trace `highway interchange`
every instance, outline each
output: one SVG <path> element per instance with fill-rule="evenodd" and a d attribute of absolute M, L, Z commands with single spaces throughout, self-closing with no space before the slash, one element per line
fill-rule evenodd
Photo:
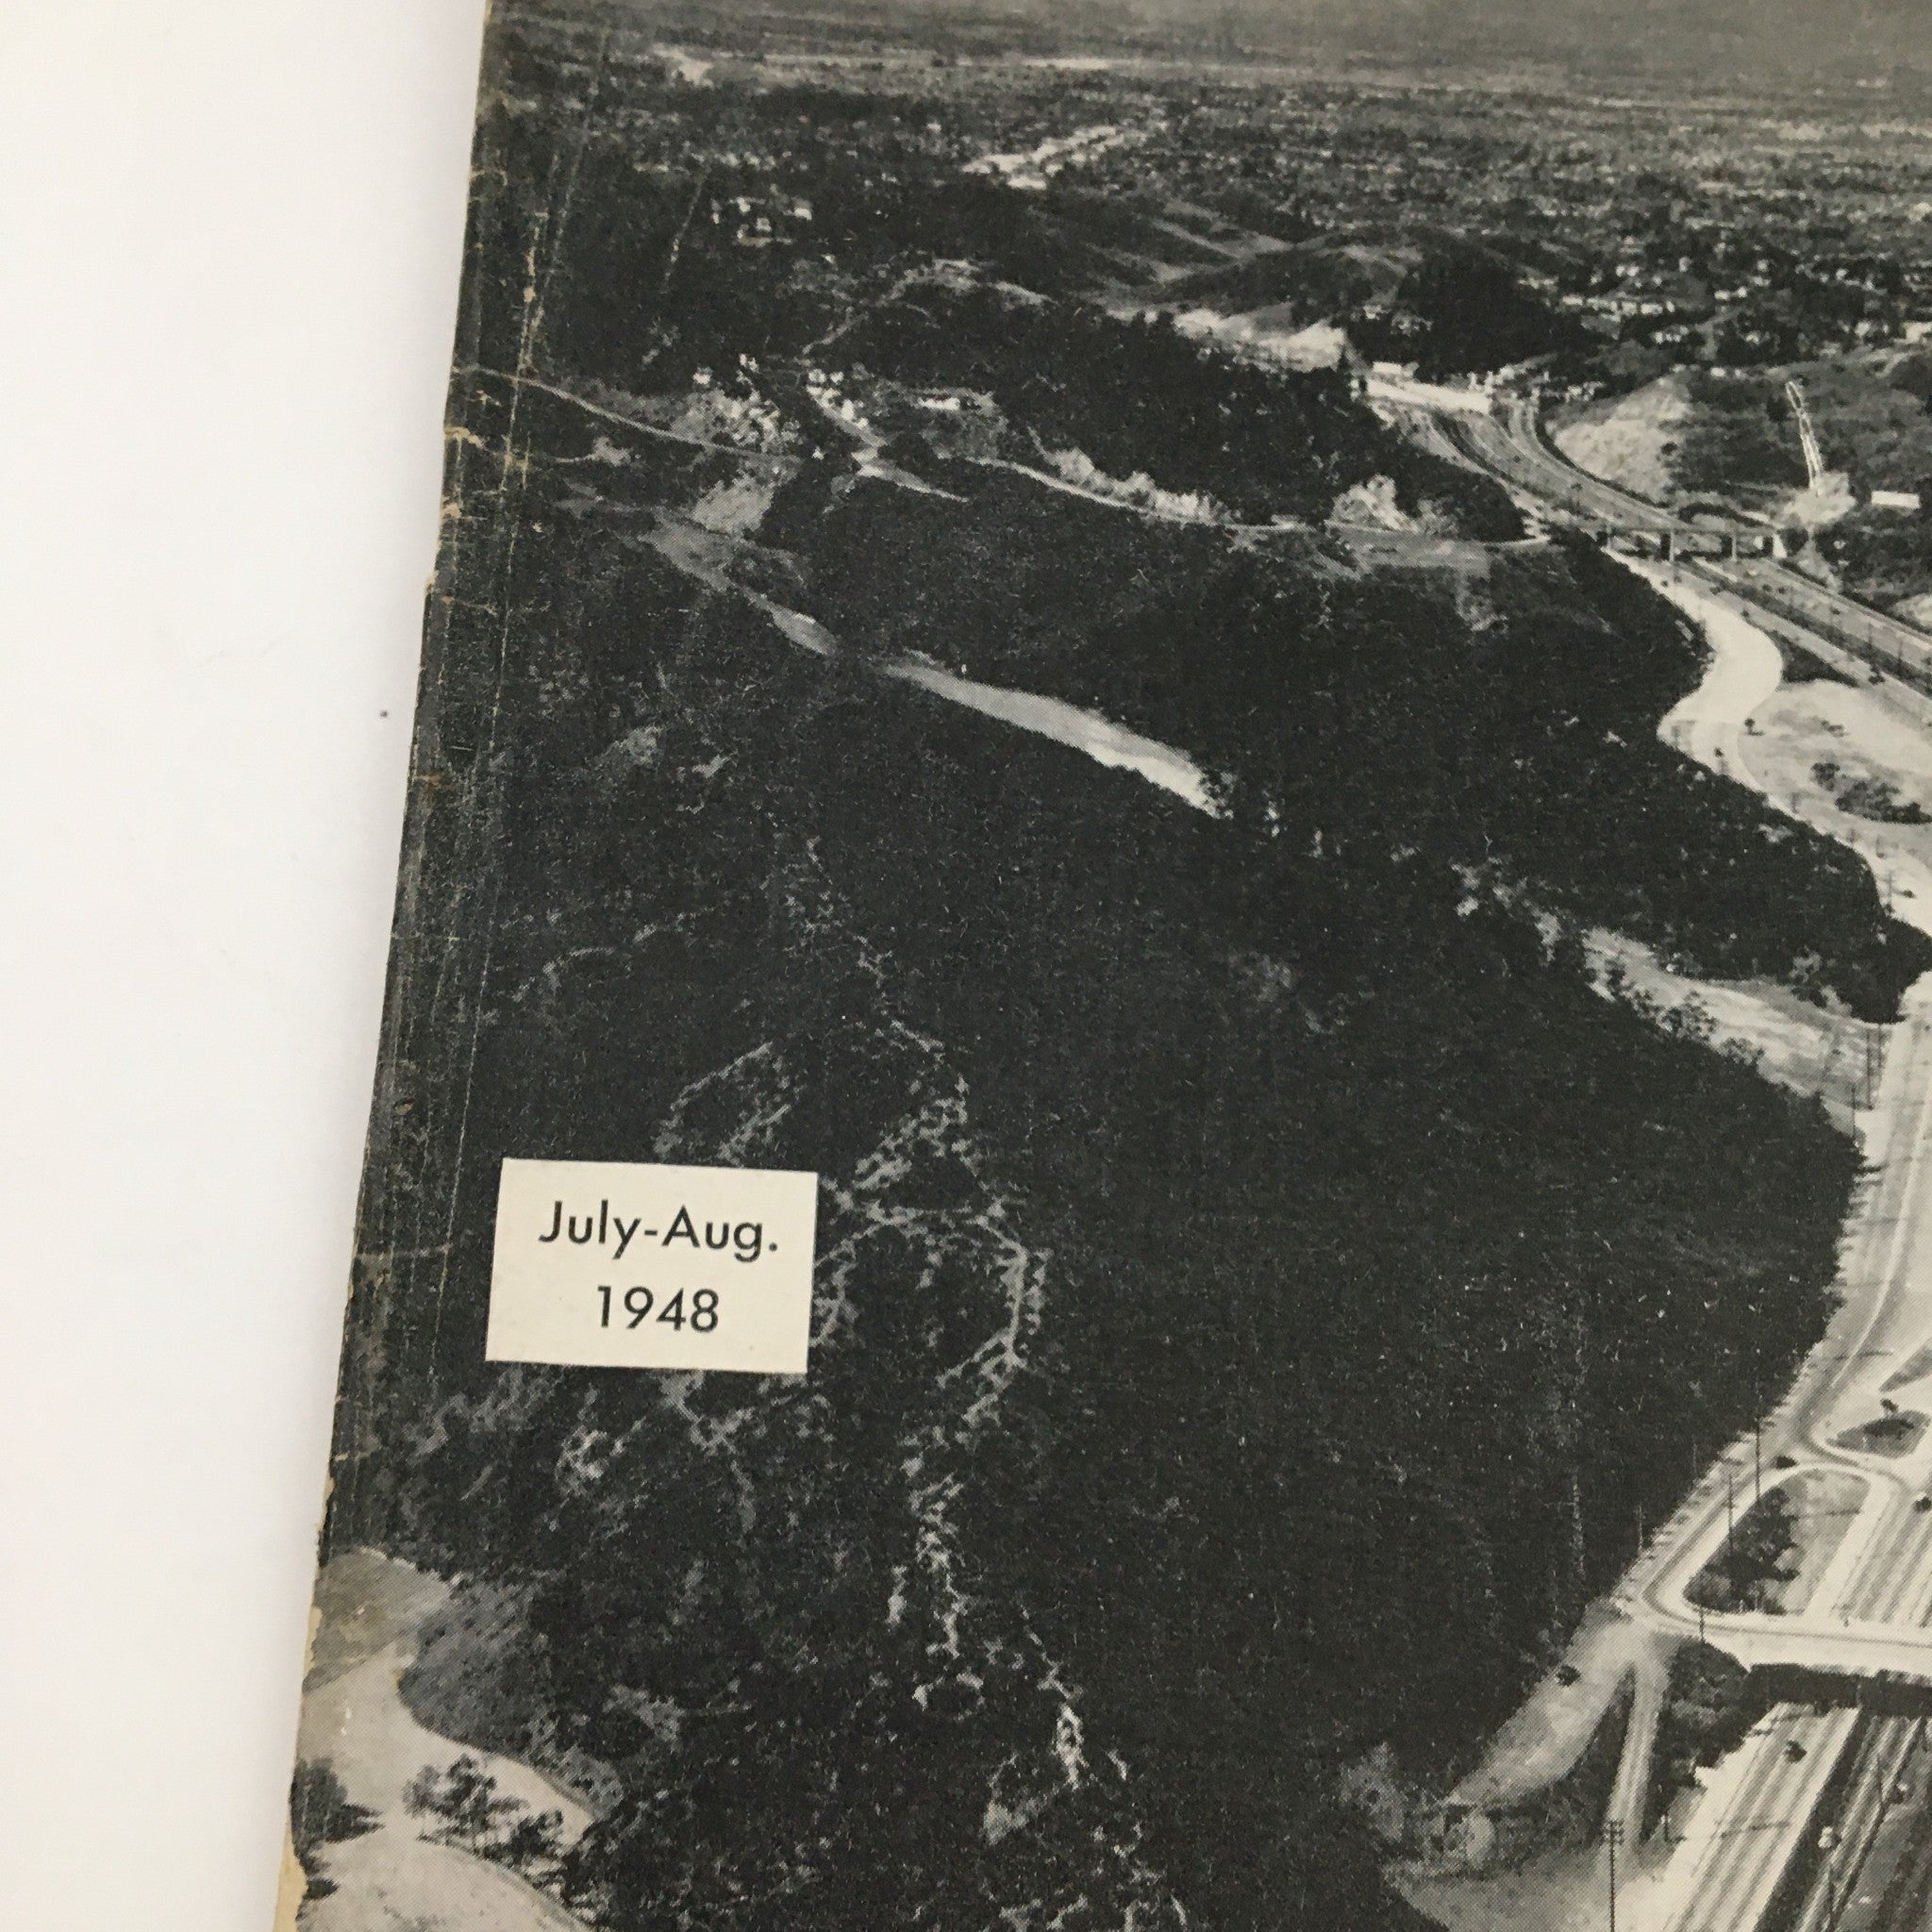
<path fill-rule="evenodd" d="M 1859 1708 L 1873 1686 L 1932 1682 L 1932 1430 L 1903 1430 L 1878 1454 L 1857 1431 L 1893 1409 L 1932 1399 L 1932 984 L 1908 991 L 1865 1132 L 1871 1168 L 1841 1250 L 1840 1313 L 1774 1413 L 1713 1464 L 1618 1585 L 1611 1611 L 1627 1628 L 1609 1641 L 1600 1622 L 1530 1702 L 1544 1706 L 1524 1736 L 1582 1735 L 1624 1683 L 1634 1690 L 1605 1832 L 1626 1846 L 1615 1887 L 1617 1923 L 1645 1932 L 1824 1932 L 1841 1924 L 1872 1932 L 1932 1925 L 1932 1904 L 1910 1886 L 1871 1889 L 1864 1869 L 1890 1817 L 1931 1780 L 1922 1716 Z M 1777 634 L 1860 673 L 1922 724 L 1932 711 L 1900 686 L 1932 691 L 1932 639 L 1841 597 L 1771 558 L 1683 556 L 1706 531 L 1573 467 L 1544 441 L 1533 397 L 1501 399 L 1492 410 L 1389 408 L 1421 441 L 1486 470 L 1541 523 L 1587 527 L 1706 627 L 1714 658 L 1702 687 L 1664 721 L 1664 735 L 1716 772 L 1768 791 L 1752 769 L 1753 711 L 1778 688 Z M 1710 1774 L 1676 1843 L 1642 1845 L 1653 1776 L 1651 1759 L 1672 1649 L 1698 1637 L 1747 1665 L 1815 1674 L 1819 1702 L 1774 1702 L 1742 1745 Z M 1860 1499 L 1836 1548 L 1824 1552 L 1805 1607 L 1787 1614 L 1699 1612 L 1685 1591 L 1724 1546 L 1729 1525 L 1762 1485 L 1834 1476 Z M 1780 791 L 1776 803 L 1860 851 L 1897 894 L 1901 915 L 1932 927 L 1932 845 L 1842 813 L 1829 794 Z M 1675 559 L 1649 560 L 1665 530 L 1678 538 Z"/>

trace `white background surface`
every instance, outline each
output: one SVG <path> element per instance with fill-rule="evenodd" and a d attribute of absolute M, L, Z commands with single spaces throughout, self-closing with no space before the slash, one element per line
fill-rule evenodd
<path fill-rule="evenodd" d="M 373 1067 L 425 581 L 431 560 L 482 0 L 0 0 L 0 1158 L 6 1232 L 0 1265 L 0 1923 L 13 1932 L 268 1932 L 359 1157 Z"/>

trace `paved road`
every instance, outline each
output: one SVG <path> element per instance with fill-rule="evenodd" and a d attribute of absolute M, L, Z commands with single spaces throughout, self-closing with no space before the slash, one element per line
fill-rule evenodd
<path fill-rule="evenodd" d="M 1771 616 L 1787 620 L 1786 628 L 1808 625 L 1883 669 L 1890 669 L 1923 685 L 1932 683 L 1932 637 L 1914 627 L 1863 606 L 1771 559 L 1739 559 L 1709 563 L 1708 569 L 1759 604 Z"/>
<path fill-rule="evenodd" d="M 1894 1507 L 1871 1544 L 1870 1554 L 1855 1583 L 1840 1599 L 1845 1614 L 1854 1622 L 1890 1624 L 1924 1625 L 1932 1610 L 1932 1512 Z"/>
<path fill-rule="evenodd" d="M 1900 1367 L 1932 1341 L 1932 986 L 1923 981 L 1909 995 L 1888 1058 L 1874 1126 L 1886 1129 L 1843 1251 L 1841 1309 L 1756 1445 L 1746 1439 L 1707 1474 L 1621 1583 L 1615 1600 L 1632 1621 L 1681 1638 L 1702 1634 L 1751 1667 L 1781 1662 L 1857 1678 L 1891 1674 L 1932 1683 L 1932 1514 L 1913 1505 L 1932 1485 L 1932 1432 L 1902 1457 L 1875 1456 L 1844 1447 L 1844 1432 L 1879 1415 L 1887 1388 L 1932 1407 L 1932 1387 L 1899 1381 Z M 1657 1932 L 1757 1932 L 1774 1904 L 1797 1910 L 1807 1932 L 1824 1923 L 1817 1894 L 1791 1907 L 1820 1821 L 1830 1815 L 1869 1842 L 1880 1821 L 1898 1734 L 1844 1710 L 1782 1704 L 1710 1778 L 1686 1842 L 1658 1874 L 1620 1887 L 1634 1923 Z M 1665 722 L 1667 737 L 1711 768 L 1755 786 L 1744 722 L 1775 688 L 1779 674 L 1764 628 L 1893 653 L 1909 675 L 1932 673 L 1932 642 L 1772 564 L 1739 560 L 1678 570 L 1633 565 L 1705 624 L 1715 656 L 1701 689 Z M 1724 1544 L 1733 1487 L 1759 1446 L 1765 1461 L 1858 1474 L 1866 1501 L 1802 1614 L 1700 1617 L 1684 1590 Z M 1533 495 L 1550 514 L 1656 528 L 1675 521 L 1568 465 L 1543 443 L 1527 406 L 1513 405 L 1502 418 L 1442 413 L 1433 430 L 1514 490 Z M 1796 808 L 1877 862 L 1880 827 L 1848 820 L 1824 794 Z M 1914 908 L 1932 904 L 1932 867 L 1895 852 L 1888 863 L 1910 872 Z M 1626 1754 L 1611 1816 L 1628 1828 L 1638 1769 Z M 1711 592 L 1721 582 L 1740 608 L 1725 608 Z"/>
<path fill-rule="evenodd" d="M 1932 1890 L 1932 1763 L 1924 1720 L 1890 1719 L 1880 1724 L 1893 1734 L 1887 1749 L 1896 1772 L 1888 1787 L 1855 1794 L 1854 1805 L 1862 1803 L 1866 1831 L 1843 1831 L 1827 1883 L 1824 1874 L 1793 1932 L 1924 1932 Z"/>
<path fill-rule="evenodd" d="M 1665 530 L 1694 535 L 1698 526 L 1575 467 L 1550 447 L 1542 435 L 1533 402 L 1509 398 L 1499 416 L 1444 415 L 1437 422 L 1436 437 L 1455 442 L 1496 476 L 1534 492 L 1554 513 L 1563 511 L 1624 529 Z M 1868 658 L 1932 680 L 1932 636 L 1912 625 L 1868 608 L 1775 559 L 1755 558 L 1708 561 L 1713 571 L 1754 595 L 1775 614 L 1812 625 Z M 1740 518 L 1739 528 L 1754 528 Z"/>
<path fill-rule="evenodd" d="M 1704 1800 L 1692 1817 L 1691 1829 L 1653 1892 L 1635 1889 L 1629 1896 L 1630 1918 L 1660 1932 L 1746 1932 L 1760 1922 L 1784 1884 L 1795 1854 L 1812 1835 L 1843 1751 L 1858 1722 L 1856 1710 L 1839 1707 L 1820 1713 L 1804 1705 L 1774 1706 L 1750 1737 L 1712 1775 Z"/>
<path fill-rule="evenodd" d="M 1792 1932 L 1830 1932 L 1842 1923 L 1847 1907 L 1876 1899 L 1866 1891 L 1868 1861 L 1895 1805 L 1909 1796 L 1912 1774 L 1918 1770 L 1924 1727 L 1923 1719 L 1889 1716 L 1869 1718 L 1861 1724 L 1842 1790 L 1838 1796 L 1831 1840 L 1821 1839 L 1808 1890 L 1795 1916 Z M 1911 1921 L 1923 1929 L 1927 1900 L 1921 1898 Z"/>
<path fill-rule="evenodd" d="M 1712 1781 L 1706 1808 L 1715 1801 L 1719 1813 L 1708 1828 L 1700 1828 L 1701 1808 L 1690 1836 L 1651 1893 L 1633 1898 L 1633 1932 L 1750 1932 L 1770 1915 L 1792 1932 L 1831 1932 L 1866 1891 L 1869 1860 L 1895 1805 L 1920 1770 L 1923 1719 L 1782 1703 L 1774 1707 Z M 1924 1918 L 1917 1914 L 1898 1923 L 1923 1928 Z"/>
<path fill-rule="evenodd" d="M 1553 512 L 1629 528 L 1688 530 L 1691 527 L 1664 510 L 1575 468 L 1552 451 L 1541 440 L 1531 405 L 1511 401 L 1502 416 L 1444 412 L 1438 420 L 1441 434 L 1503 483 L 1528 491 Z"/>

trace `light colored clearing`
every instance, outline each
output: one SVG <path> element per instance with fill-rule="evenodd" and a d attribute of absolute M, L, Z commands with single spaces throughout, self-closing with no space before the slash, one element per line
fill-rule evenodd
<path fill-rule="evenodd" d="M 1204 519 L 1191 511 L 1184 516 L 1160 507 L 1158 502 L 1111 493 L 1070 480 L 1057 473 L 1002 458 L 969 457 L 982 467 L 999 469 L 1025 477 L 1041 486 L 1108 508 L 1154 521 L 1189 525 L 1200 525 Z M 1217 521 L 1213 527 L 1249 535 L 1276 535 L 1285 530 L 1306 527 L 1285 514 L 1265 525 L 1241 524 L 1230 521 Z"/>
<path fill-rule="evenodd" d="M 304 1932 L 584 1932 L 582 1922 L 506 1869 L 449 1846 L 417 1840 L 404 1856 L 383 1854 L 383 1832 L 332 1847 L 329 1871 L 340 1890 L 308 1907 L 297 1921 Z"/>
<path fill-rule="evenodd" d="M 1455 1877 L 1425 1877 L 1398 1871 L 1391 1873 L 1396 1888 L 1411 1907 L 1452 1932 L 1497 1932 L 1498 1927 L 1535 1927 L 1537 1932 L 1603 1932 L 1606 1892 L 1602 1854 L 1586 1849 L 1565 1850 L 1536 1858 L 1519 1868 Z"/>
<path fill-rule="evenodd" d="M 1439 1857 L 1390 1868 L 1390 1876 L 1411 1904 L 1447 1926 L 1491 1932 L 1496 1925 L 1582 1926 L 1596 1924 L 1583 1907 L 1593 1891 L 1596 1912 L 1602 1909 L 1603 1883 L 1586 1885 L 1596 1855 L 1583 1848 L 1549 1848 L 1515 1865 L 1497 1861 L 1497 1815 L 1542 1795 L 1575 1770 L 1587 1747 L 1614 1724 L 1624 1733 L 1605 1816 L 1624 1823 L 1626 1841 L 1635 1853 L 1648 1783 L 1648 1768 L 1667 1686 L 1668 1661 L 1675 1641 L 1623 1623 L 1600 1605 L 1592 1607 L 1566 1661 L 1581 1675 L 1569 1688 L 1546 1677 L 1527 1705 L 1493 1740 L 1480 1772 L 1453 1794 L 1449 1813 Z"/>
<path fill-rule="evenodd" d="M 1641 941 L 1603 929 L 1592 929 L 1583 939 L 1595 990 L 1606 998 L 1622 997 L 1668 1031 L 1751 1058 L 1758 1073 L 1777 1085 L 1824 1100 L 1836 1124 L 1849 1130 L 1854 1109 L 1871 1107 L 1890 1030 L 1823 1009 L 1785 987 L 1770 983 L 1705 980 L 1673 973 Z"/>
<path fill-rule="evenodd" d="M 1924 800 L 1908 782 L 1902 783 L 1900 774 L 1848 754 L 1815 762 L 1812 774 L 1841 809 L 1881 824 L 1915 823 L 1914 819 L 1898 815 L 1917 810 L 1920 823 L 1925 819 Z"/>
<path fill-rule="evenodd" d="M 1145 472 L 1137 472 L 1122 479 L 1100 469 L 1083 451 L 1072 448 L 1043 452 L 1058 477 L 1081 490 L 1151 511 L 1167 520 L 1209 525 L 1230 521 L 1226 509 L 1207 492 L 1178 492 L 1161 489 Z"/>
<path fill-rule="evenodd" d="M 1852 514 L 1858 506 L 1848 476 L 1841 471 L 1828 471 L 1814 483 L 1789 494 L 1775 514 L 1779 523 L 1796 523 L 1814 530 L 1832 525 Z"/>
<path fill-rule="evenodd" d="M 692 521 L 708 531 L 738 536 L 748 536 L 755 532 L 771 506 L 776 488 L 774 480 L 747 472 L 706 491 L 689 511 Z"/>
<path fill-rule="evenodd" d="M 528 1765 L 441 1737 L 419 1724 L 400 1695 L 399 1680 L 415 1657 L 421 1623 L 450 1594 L 447 1584 L 407 1564 L 364 1550 L 336 1559 L 324 1570 L 317 1591 L 323 1620 L 301 1716 L 297 1757 L 330 1765 L 351 1802 L 376 1814 L 373 1830 L 325 1847 L 323 1871 L 338 1890 L 308 1906 L 300 1919 L 306 1932 L 366 1932 L 406 1926 L 416 1932 L 577 1932 L 578 1922 L 543 1894 L 500 1866 L 420 1837 L 425 1823 L 407 1812 L 403 1790 L 427 1765 L 442 1771 L 465 1754 L 481 1760 L 502 1792 L 535 1812 L 558 1811 L 565 1844 L 577 1839 L 591 1820 L 590 1808 Z"/>
<path fill-rule="evenodd" d="M 1103 766 L 1128 770 L 1180 798 L 1194 808 L 1214 815 L 1220 814 L 1202 771 L 1185 753 L 1092 713 L 1048 696 L 982 684 L 924 663 L 908 661 L 879 666 L 889 675 L 1082 752 Z"/>
<path fill-rule="evenodd" d="M 884 458 L 876 449 L 868 448 L 856 452 L 855 458 L 858 470 L 862 475 L 909 491 L 957 503 L 968 501 L 962 494 L 930 484 L 913 473 Z"/>
<path fill-rule="evenodd" d="M 1669 569 L 1620 555 L 1617 558 L 1700 625 L 1711 648 L 1711 657 L 1698 687 L 1668 712 L 1658 725 L 1658 737 L 1715 771 L 1752 785 L 1740 750 L 1746 726 L 1782 682 L 1782 658 L 1774 641 L 1739 612 L 1684 583 Z"/>
<path fill-rule="evenodd" d="M 1555 432 L 1554 443 L 1574 464 L 1594 476 L 1652 501 L 1668 502 L 1676 492 L 1670 450 L 1694 415 L 1683 376 L 1672 374 L 1610 402 L 1593 405 Z"/>
<path fill-rule="evenodd" d="M 1233 315 L 1206 306 L 1186 309 L 1174 316 L 1174 326 L 1182 334 L 1195 340 L 1210 339 L 1248 348 L 1266 359 L 1298 371 L 1339 368 L 1348 345 L 1345 332 L 1334 324 L 1317 322 L 1299 327 L 1279 325 L 1293 319 L 1291 305 L 1281 304 Z"/>
<path fill-rule="evenodd" d="M 1376 364 L 1366 381 L 1366 393 L 1371 400 L 1406 408 L 1490 416 L 1492 392 L 1479 385 L 1457 386 L 1422 381 L 1398 365 Z"/>
<path fill-rule="evenodd" d="M 714 63 L 692 56 L 674 46 L 659 46 L 653 49 L 655 56 L 662 64 L 668 77 L 694 87 L 707 85 Z"/>
<path fill-rule="evenodd" d="M 1080 751 L 1106 767 L 1130 770 L 1195 808 L 1218 816 L 1220 809 L 1199 767 L 1183 752 L 1093 713 L 1048 696 L 983 684 L 918 659 L 874 662 L 876 672 Z M 841 640 L 815 620 L 731 580 L 723 567 L 731 554 L 728 541 L 666 516 L 645 540 L 674 565 L 716 590 L 740 595 L 764 612 L 787 640 L 818 657 L 829 658 L 844 656 Z"/>
<path fill-rule="evenodd" d="M 734 581 L 724 568 L 739 553 L 728 536 L 666 514 L 643 540 L 676 568 L 722 593 L 736 594 L 763 611 L 786 639 L 817 656 L 829 658 L 841 654 L 839 641 L 815 620 Z"/>
<path fill-rule="evenodd" d="M 1932 628 L 1932 592 L 1924 592 L 1902 600 L 1891 608 L 1890 615 L 1921 628 Z"/>
<path fill-rule="evenodd" d="M 766 611 L 781 633 L 791 641 L 817 656 L 830 658 L 840 654 L 840 645 L 830 633 L 812 617 L 758 596 L 755 600 Z"/>
<path fill-rule="evenodd" d="M 448 1587 L 439 1579 L 370 1551 L 357 1551 L 332 1560 L 319 1574 L 314 1595 L 315 1624 L 304 1690 L 310 1694 L 408 1638 L 448 1596 Z"/>
<path fill-rule="evenodd" d="M 745 372 L 741 371 L 732 388 L 723 387 L 702 371 L 679 406 L 670 425 L 671 433 L 688 441 L 753 455 L 776 456 L 794 452 L 799 440 L 798 428 L 787 421 L 781 409 L 754 386 Z"/>
<path fill-rule="evenodd" d="M 1113 147 L 1145 139 L 1144 135 L 1108 124 L 1095 124 L 1078 128 L 1067 136 L 1048 139 L 1024 153 L 987 153 L 964 164 L 963 173 L 996 176 L 1011 187 L 1035 192 L 1044 190 L 1049 179 L 1070 167 L 1084 167 Z"/>
<path fill-rule="evenodd" d="M 1399 508 L 1393 478 L 1379 474 L 1365 482 L 1355 484 L 1336 497 L 1330 510 L 1331 520 L 1339 524 L 1382 530 L 1413 533 L 1420 527 L 1418 521 Z"/>
<path fill-rule="evenodd" d="M 636 772 L 652 770 L 659 761 L 662 733 L 658 725 L 644 724 L 623 734 L 589 763 L 588 770 L 600 788 L 609 790 Z"/>
<path fill-rule="evenodd" d="M 1837 763 L 1844 773 L 1880 777 L 1904 798 L 1932 798 L 1932 741 L 1868 689 L 1822 680 L 1784 688 L 1755 714 L 1761 735 L 1749 738 L 1743 751 L 1771 798 L 1865 856 L 1895 917 L 1932 932 L 1932 824 L 1880 823 L 1846 812 L 1814 773 L 1819 765 Z"/>
<path fill-rule="evenodd" d="M 1389 530 L 1344 523 L 1330 523 L 1327 534 L 1346 546 L 1357 565 L 1369 568 L 1432 569 L 1453 573 L 1467 581 L 1489 575 L 1495 552 L 1514 547 L 1526 550 L 1543 547 L 1541 540 L 1533 540 L 1515 546 L 1491 546 L 1474 540 L 1436 535 L 1426 529 Z"/>
<path fill-rule="evenodd" d="M 1848 750 L 1863 769 L 1887 776 L 1905 796 L 1932 795 L 1932 738 L 1866 690 L 1821 678 L 1787 688 L 1758 721 L 1768 733 L 1774 722 L 1779 739 L 1802 735 L 1806 743 L 1796 751 L 1846 764 Z"/>
<path fill-rule="evenodd" d="M 1608 553 L 1701 624 L 1713 648 L 1713 659 L 1698 690 L 1664 718 L 1658 735 L 1717 772 L 1737 779 L 1857 854 L 1870 866 L 1895 918 L 1932 934 L 1932 826 L 1880 824 L 1846 813 L 1812 775 L 1812 765 L 1847 750 L 1920 783 L 1932 783 L 1932 739 L 1871 688 L 1816 680 L 1780 690 L 1781 664 L 1771 638 L 1728 605 L 1660 566 L 1613 551 Z M 1907 1005 L 1932 997 L 1930 991 L 1906 994 Z"/>

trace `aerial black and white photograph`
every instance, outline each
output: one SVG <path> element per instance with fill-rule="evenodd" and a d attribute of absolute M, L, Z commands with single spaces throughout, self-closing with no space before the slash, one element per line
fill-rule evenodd
<path fill-rule="evenodd" d="M 1929 1932 L 1932 1855 L 1932 10 L 1907 0 L 499 0 L 487 25 L 408 812 L 280 1895 L 288 1932 Z M 547 1252 L 614 1257 L 571 1309 L 595 1350 L 502 1340 L 509 1162 L 779 1177 L 806 1222 L 625 1216 L 615 1186 L 532 1193 Z M 796 1373 L 691 1357 L 774 1253 L 800 1283 Z M 727 1288 L 670 1288 L 680 1235 Z"/>

